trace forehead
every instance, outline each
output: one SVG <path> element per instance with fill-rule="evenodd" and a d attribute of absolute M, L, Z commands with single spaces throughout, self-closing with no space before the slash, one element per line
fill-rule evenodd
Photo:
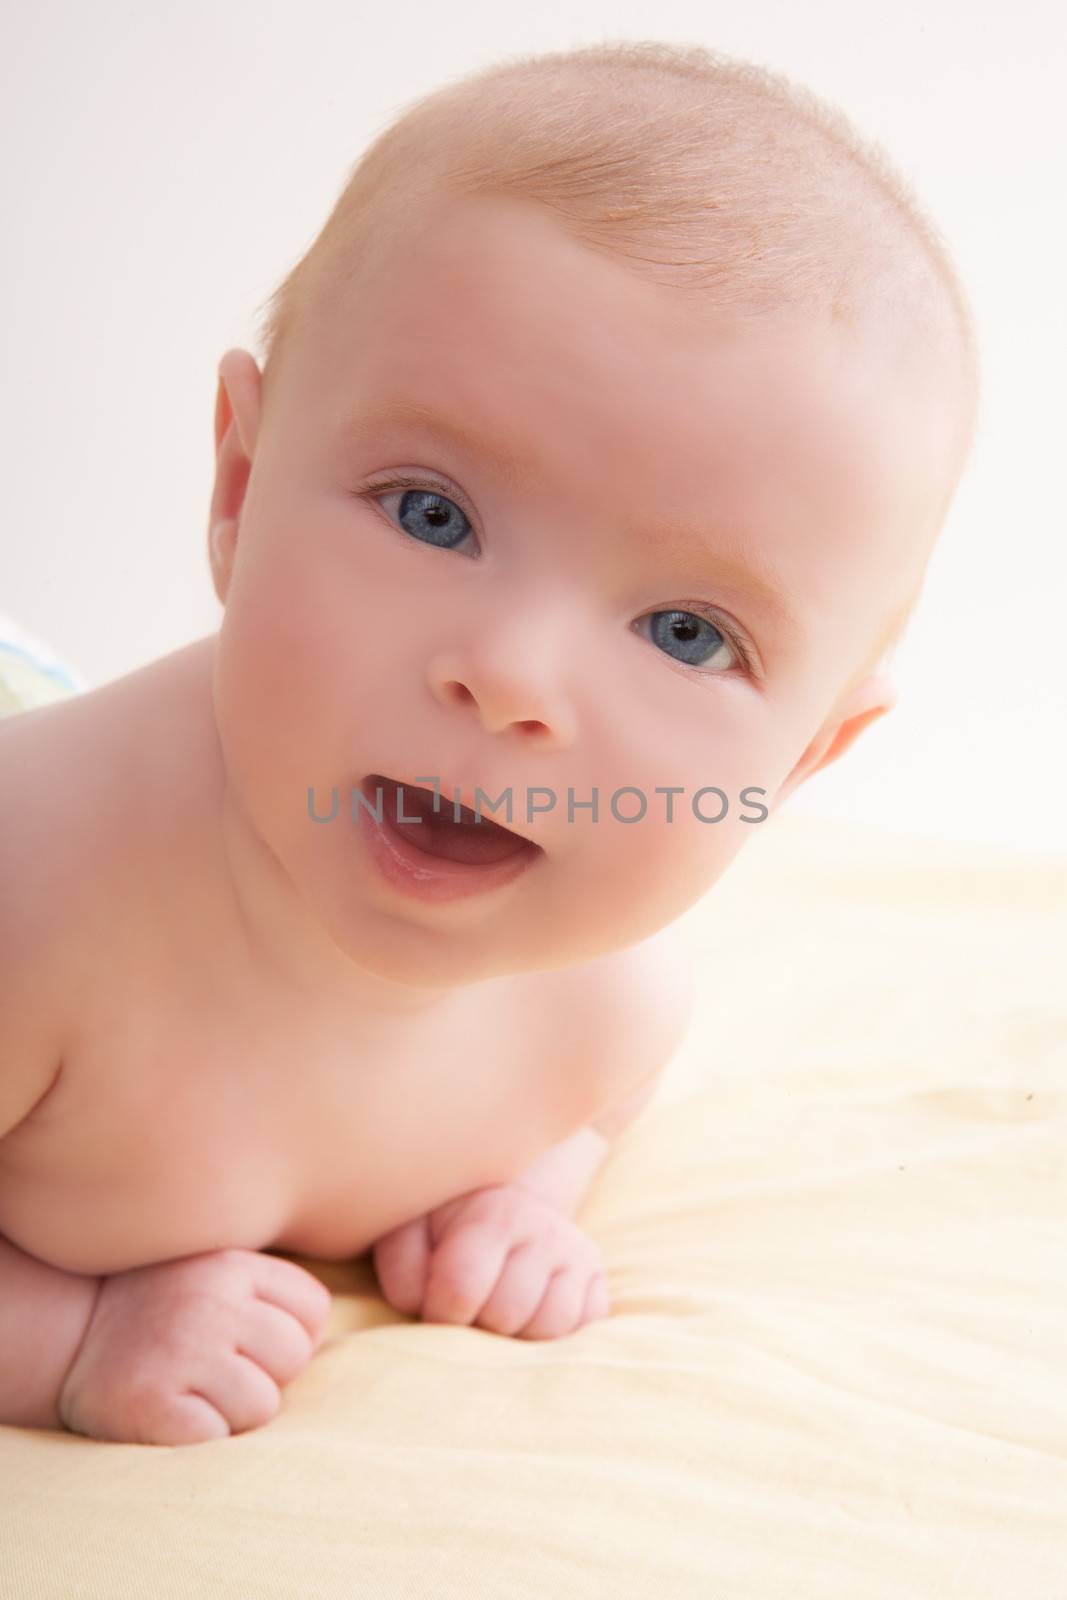
<path fill-rule="evenodd" d="M 510 199 L 480 197 L 426 207 L 344 300 L 316 357 L 321 424 L 343 436 L 419 440 L 429 419 L 446 417 L 458 447 L 495 465 L 501 482 L 533 494 L 602 499 L 606 488 L 617 493 L 619 518 L 635 517 L 645 538 L 667 542 L 697 522 L 713 543 L 766 547 L 816 599 L 835 567 L 865 550 L 864 582 L 908 569 L 907 543 L 925 533 L 944 477 L 943 428 L 930 395 L 895 378 L 873 344 L 795 313 L 744 325 L 638 276 L 620 261 L 575 240 L 542 208 Z"/>

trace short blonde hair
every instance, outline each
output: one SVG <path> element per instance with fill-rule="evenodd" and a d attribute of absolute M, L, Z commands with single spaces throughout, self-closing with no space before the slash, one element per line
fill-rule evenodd
<path fill-rule="evenodd" d="M 525 198 L 549 208 L 575 236 L 677 294 L 698 296 L 738 319 L 757 319 L 781 309 L 799 308 L 841 324 L 889 327 L 895 356 L 925 368 L 939 359 L 959 381 L 959 425 L 943 511 L 947 510 L 973 444 L 981 389 L 975 319 L 941 234 L 879 145 L 860 136 L 841 111 L 777 72 L 703 48 L 652 41 L 621 41 L 505 58 L 410 102 L 359 157 L 320 233 L 268 299 L 261 331 L 265 393 L 285 348 L 303 322 L 340 305 L 351 282 L 402 233 L 420 199 L 492 193 Z"/>

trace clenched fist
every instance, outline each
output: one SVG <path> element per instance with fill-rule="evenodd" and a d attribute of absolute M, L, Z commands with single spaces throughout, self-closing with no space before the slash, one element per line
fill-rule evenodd
<path fill-rule="evenodd" d="M 100 1440 L 163 1445 L 184 1445 L 214 1440 L 263 1426 L 280 1411 L 281 1389 L 305 1369 L 323 1339 L 331 1305 L 330 1292 L 316 1277 L 295 1263 L 241 1247 L 209 1251 L 121 1272 L 104 1278 L 90 1323 L 58 1397 L 58 1412 L 65 1429 Z"/>
<path fill-rule="evenodd" d="M 570 1219 L 528 1191 L 511 1183 L 471 1191 L 385 1234 L 372 1248 L 372 1258 L 384 1298 L 397 1310 L 425 1321 L 470 1325 L 502 1334 L 533 1339 L 551 1339 L 571 1334 L 586 1323 L 608 1316 L 610 1307 L 604 1263 L 599 1246 Z"/>

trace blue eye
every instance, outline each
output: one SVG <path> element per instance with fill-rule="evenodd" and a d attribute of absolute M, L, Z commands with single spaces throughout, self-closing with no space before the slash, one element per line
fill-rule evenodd
<path fill-rule="evenodd" d="M 406 532 L 424 542 L 444 548 L 454 548 L 473 530 L 463 511 L 451 500 L 439 492 L 427 490 L 408 490 L 401 497 L 396 516 Z"/>
<path fill-rule="evenodd" d="M 677 660 L 687 665 L 706 668 L 710 671 L 726 670 L 737 663 L 737 653 L 722 632 L 706 619 L 688 611 L 670 610 L 649 613 L 650 635 L 653 643 Z"/>

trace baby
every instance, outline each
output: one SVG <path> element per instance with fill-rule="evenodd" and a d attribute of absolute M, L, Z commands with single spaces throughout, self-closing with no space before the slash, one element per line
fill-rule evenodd
<path fill-rule="evenodd" d="M 317 1277 L 273 1249 L 337 1261 L 369 1251 L 386 1301 L 402 1313 L 535 1340 L 564 1336 L 609 1313 L 603 1256 L 573 1218 L 611 1141 L 648 1100 L 687 1027 L 691 980 L 674 923 L 716 880 L 769 813 L 894 703 L 880 663 L 905 622 L 971 446 L 978 386 L 971 323 L 947 257 L 893 175 L 837 114 L 783 79 L 696 48 L 611 44 L 497 65 L 414 104 L 366 153 L 314 245 L 274 296 L 265 364 L 234 348 L 219 363 L 208 552 L 222 615 L 219 631 L 84 695 L 8 718 L 0 732 L 0 1422 L 133 1442 L 191 1444 L 264 1425 L 323 1339 L 331 1297 Z"/>

